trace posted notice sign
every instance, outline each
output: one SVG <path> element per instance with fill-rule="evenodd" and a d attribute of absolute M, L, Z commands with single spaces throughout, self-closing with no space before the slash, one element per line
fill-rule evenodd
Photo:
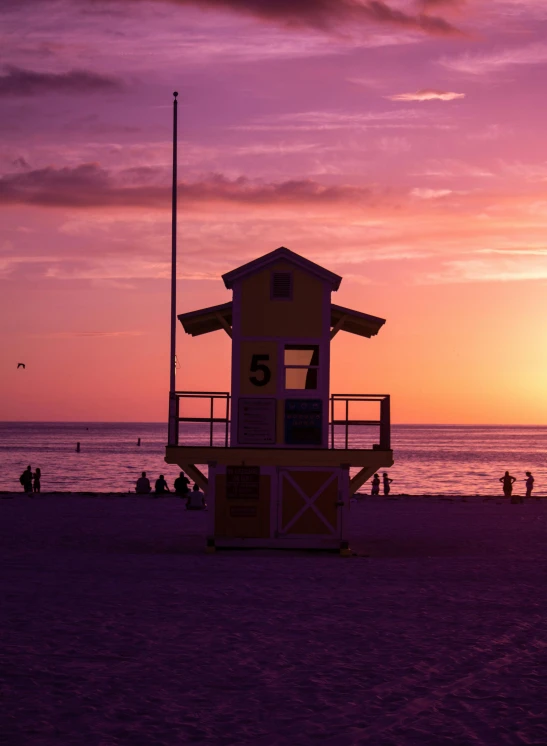
<path fill-rule="evenodd" d="M 287 399 L 285 402 L 285 443 L 288 445 L 310 445 L 312 446 L 321 445 L 322 441 L 322 400 L 318 399 Z"/>
<path fill-rule="evenodd" d="M 260 467 L 256 466 L 227 466 L 226 471 L 226 495 L 227 499 L 259 499 L 260 483 Z"/>
<path fill-rule="evenodd" d="M 248 445 L 256 445 L 275 444 L 276 438 L 276 400 L 271 398 L 239 398 L 238 425 L 238 443 Z"/>

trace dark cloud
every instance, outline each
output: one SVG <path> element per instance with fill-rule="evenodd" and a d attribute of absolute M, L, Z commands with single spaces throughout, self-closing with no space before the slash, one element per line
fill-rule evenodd
<path fill-rule="evenodd" d="M 4 66 L 4 73 L 0 75 L 0 96 L 33 96 L 52 93 L 86 94 L 96 92 L 102 92 L 110 90 L 117 90 L 121 88 L 121 84 L 118 79 L 84 70 L 73 70 L 63 73 L 38 72 L 13 66 Z"/>
<path fill-rule="evenodd" d="M 459 36 L 463 35 L 462 31 L 441 17 L 427 14 L 429 10 L 434 11 L 462 4 L 466 0 L 416 0 L 417 6 L 426 12 L 412 14 L 395 9 L 382 0 L 104 0 L 99 3 L 94 0 L 66 0 L 74 4 L 85 8 L 86 12 L 108 13 L 119 12 L 124 5 L 128 7 L 142 2 L 153 2 L 183 6 L 191 6 L 235 12 L 251 16 L 286 27 L 307 28 L 319 28 L 325 30 L 334 30 L 344 25 L 368 23 L 376 23 L 411 29 L 433 35 L 445 36 L 450 35 Z M 23 4 L 44 4 L 46 0 L 2 0 L 9 7 L 18 7 Z"/>
<path fill-rule="evenodd" d="M 15 159 L 12 161 L 12 165 L 15 166 L 20 169 L 28 169 L 30 168 L 30 164 L 28 162 L 23 156 L 19 156 L 19 157 Z"/>
<path fill-rule="evenodd" d="M 449 8 L 463 5 L 467 0 L 419 0 L 420 4 L 427 9 L 435 9 L 444 7 Z"/>
<path fill-rule="evenodd" d="M 337 203 L 368 200 L 372 197 L 372 192 L 367 187 L 337 186 L 326 186 L 310 179 L 293 179 L 281 182 L 270 182 L 252 181 L 244 177 L 230 180 L 221 175 L 216 174 L 203 181 L 181 185 L 179 193 L 183 200 L 202 202 L 227 202 L 258 205 L 279 204 L 289 204 Z"/>
<path fill-rule="evenodd" d="M 457 5 L 464 0 L 416 0 L 418 6 L 427 12 L 413 14 L 394 9 L 382 0 L 104 0 L 100 3 L 90 0 L 69 0 L 67 1 L 85 8 L 87 12 L 108 13 L 119 12 L 122 7 L 143 2 L 155 2 L 183 6 L 193 6 L 234 12 L 252 16 L 284 27 L 307 28 L 316 28 L 333 31 L 344 25 L 368 23 L 376 23 L 407 28 L 433 35 L 462 35 L 461 31 L 443 18 L 427 14 L 428 10 Z M 9 7 L 17 8 L 21 5 L 44 4 L 46 0 L 2 0 Z"/>
<path fill-rule="evenodd" d="M 91 207 L 115 205 L 140 206 L 148 204 L 152 207 L 159 207 L 157 188 L 144 186 L 117 186 L 109 172 L 93 162 L 72 168 L 68 167 L 61 168 L 49 167 L 25 172 L 7 174 L 0 178 L 0 204 L 28 204 L 49 207 Z M 165 189 L 166 198 L 169 190 Z"/>
<path fill-rule="evenodd" d="M 135 183 L 134 172 L 129 180 L 124 173 L 115 177 L 94 162 L 73 168 L 49 168 L 7 174 L 0 178 L 0 205 L 23 204 L 47 207 L 79 208 L 114 207 L 169 209 L 171 193 L 167 177 L 165 186 L 157 184 L 158 171 L 149 168 L 149 174 L 141 174 L 142 180 L 140 184 Z M 179 184 L 179 200 L 188 204 L 207 206 L 221 203 L 238 205 L 291 206 L 321 204 L 371 203 L 380 197 L 367 187 L 341 186 L 326 186 L 309 179 L 272 182 L 252 181 L 244 177 L 231 180 L 221 175 L 215 174 L 199 181 Z"/>
<path fill-rule="evenodd" d="M 408 14 L 392 8 L 381 0 L 169 0 L 175 4 L 215 8 L 221 10 L 230 10 L 247 14 L 286 26 L 330 28 L 338 27 L 342 23 L 374 22 L 413 29 L 436 35 L 461 35 L 461 31 L 442 18 L 421 13 L 416 15 Z"/>

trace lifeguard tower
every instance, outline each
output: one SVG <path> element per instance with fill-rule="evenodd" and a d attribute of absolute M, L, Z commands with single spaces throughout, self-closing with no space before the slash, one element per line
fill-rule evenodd
<path fill-rule="evenodd" d="M 341 277 L 283 247 L 222 275 L 226 287 L 234 293 L 232 302 L 178 315 L 185 331 L 193 337 L 222 330 L 232 338 L 231 392 L 176 392 L 176 422 L 208 422 L 208 442 L 202 445 L 180 443 L 177 429 L 175 443 L 167 446 L 165 462 L 178 465 L 206 491 L 209 508 L 207 545 L 210 551 L 217 547 L 329 548 L 348 552 L 349 499 L 375 471 L 394 464 L 390 441 L 390 400 L 388 395 L 350 394 L 330 394 L 330 369 L 331 341 L 342 330 L 366 338 L 377 334 L 385 320 L 333 304 L 330 295 L 340 287 Z M 351 426 L 375 427 L 378 440 L 368 448 L 351 448 L 350 430 Z M 350 409 L 358 401 L 380 409 L 378 419 L 349 419 Z M 185 416 L 184 410 L 198 399 L 208 402 L 208 417 Z M 207 464 L 208 476 L 198 467 Z"/>

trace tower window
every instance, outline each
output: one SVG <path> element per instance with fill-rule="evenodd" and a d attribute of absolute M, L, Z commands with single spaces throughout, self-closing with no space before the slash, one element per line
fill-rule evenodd
<path fill-rule="evenodd" d="M 272 299 L 291 300 L 292 298 L 292 274 L 289 272 L 273 272 L 271 276 L 271 295 Z"/>
<path fill-rule="evenodd" d="M 318 386 L 319 345 L 285 345 L 284 359 L 285 371 L 285 389 L 292 390 L 316 390 Z"/>

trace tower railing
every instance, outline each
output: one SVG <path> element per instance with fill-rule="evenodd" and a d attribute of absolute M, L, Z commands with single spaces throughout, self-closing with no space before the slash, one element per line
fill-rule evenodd
<path fill-rule="evenodd" d="M 350 427 L 379 427 L 379 443 L 373 444 L 372 449 L 391 450 L 390 431 L 390 395 L 381 394 L 331 394 L 330 399 L 329 436 L 328 449 L 343 448 L 348 449 L 352 447 L 350 441 Z M 223 447 L 230 447 L 230 414 L 231 396 L 229 392 L 191 392 L 175 391 L 177 405 L 176 410 L 177 431 L 176 444 L 179 445 L 179 422 L 208 424 L 208 445 L 213 448 L 215 435 L 215 425 L 222 425 L 223 437 Z M 372 403 L 379 402 L 380 415 L 379 419 L 350 419 L 350 405 Z M 181 416 L 181 402 L 189 402 L 196 399 L 208 400 L 208 416 Z M 215 416 L 215 405 L 216 401 L 224 402 L 221 406 L 224 416 Z M 335 436 L 335 427 L 343 427 L 342 446 Z M 342 404 L 344 417 L 337 416 L 336 411 Z"/>
<path fill-rule="evenodd" d="M 212 447 L 214 443 L 214 425 L 220 423 L 224 425 L 224 447 L 229 447 L 230 401 L 231 397 L 229 392 L 183 392 L 177 391 L 175 393 L 177 400 L 177 446 L 179 442 L 179 429 L 178 425 L 180 422 L 195 423 L 209 423 L 209 446 Z M 180 417 L 181 400 L 192 400 L 195 399 L 209 399 L 209 417 L 186 416 Z M 215 417 L 215 400 L 224 401 L 225 413 L 225 417 Z"/>
<path fill-rule="evenodd" d="M 342 426 L 344 430 L 344 441 L 346 450 L 350 447 L 349 442 L 350 426 L 371 427 L 379 427 L 379 443 L 373 445 L 373 449 L 390 450 L 391 446 L 390 437 L 391 433 L 390 418 L 390 395 L 381 394 L 332 394 L 330 398 L 330 448 L 335 449 L 335 426 Z M 379 402 L 380 408 L 380 416 L 379 420 L 369 419 L 349 419 L 351 402 L 363 404 L 370 402 Z M 343 403 L 345 416 L 341 418 L 335 418 L 336 403 Z"/>

